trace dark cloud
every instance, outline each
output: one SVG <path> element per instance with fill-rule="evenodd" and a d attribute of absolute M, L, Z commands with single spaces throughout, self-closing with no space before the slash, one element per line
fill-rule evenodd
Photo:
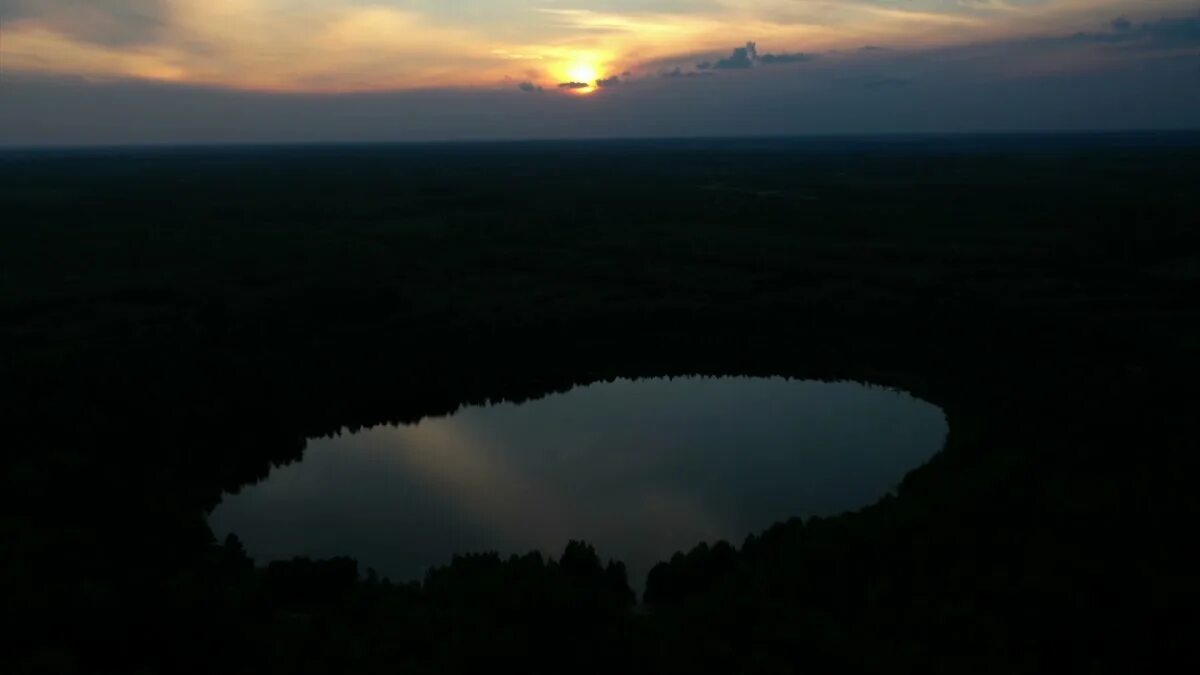
<path fill-rule="evenodd" d="M 169 17 L 171 0 L 0 0 L 0 21 L 32 20 L 54 31 L 82 41 L 114 46 L 148 43 L 154 40 Z"/>
<path fill-rule="evenodd" d="M 1130 48 L 1147 50 L 1200 47 L 1200 12 L 1194 15 L 1174 18 L 1161 18 L 1155 21 L 1137 24 L 1124 17 L 1120 17 L 1109 23 L 1108 30 L 1101 32 L 1079 32 L 1070 37 L 1071 41 L 1124 46 Z"/>
<path fill-rule="evenodd" d="M 676 67 L 670 70 L 662 72 L 661 76 L 665 78 L 684 78 L 707 77 L 711 77 L 713 73 L 706 71 L 702 72 L 690 71 L 684 71 L 681 67 Z"/>
<path fill-rule="evenodd" d="M 1175 19 L 1161 19 L 1156 22 L 1142 24 L 1140 28 L 1141 32 L 1150 38 L 1151 42 L 1165 46 L 1182 46 L 1189 47 L 1200 46 L 1200 11 L 1195 16 Z"/>
<path fill-rule="evenodd" d="M 747 69 L 753 67 L 754 63 L 758 58 L 756 43 L 748 41 L 744 47 L 735 48 L 730 56 L 719 60 L 710 66 L 714 69 Z"/>
<path fill-rule="evenodd" d="M 759 57 L 759 61 L 765 65 L 799 63 L 811 61 L 816 58 L 814 55 L 802 53 L 789 53 L 769 54 L 763 54 Z"/>
<path fill-rule="evenodd" d="M 620 77 L 615 75 L 610 77 L 598 79 L 596 82 L 596 85 L 601 88 L 614 86 L 620 83 Z"/>
<path fill-rule="evenodd" d="M 517 86 L 519 90 L 526 92 L 539 92 L 544 91 L 542 87 L 533 83 L 529 81 L 522 81 Z"/>
<path fill-rule="evenodd" d="M 758 65 L 774 65 L 799 63 L 811 61 L 815 59 L 814 55 L 802 53 L 783 53 L 775 54 L 769 53 L 759 54 L 756 42 L 748 42 L 742 47 L 734 48 L 728 57 L 713 62 L 705 61 L 697 64 L 696 68 L 700 70 L 740 70 L 752 68 Z"/>
<path fill-rule="evenodd" d="M 567 89 L 572 90 L 589 88 L 591 85 L 587 83 L 581 82 L 577 82 L 574 81 L 570 82 L 566 82 L 558 84 L 558 88 L 563 89 Z"/>

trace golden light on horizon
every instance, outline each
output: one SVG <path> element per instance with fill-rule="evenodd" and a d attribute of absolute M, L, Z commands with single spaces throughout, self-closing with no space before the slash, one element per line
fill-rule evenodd
<path fill-rule="evenodd" d="M 812 11 L 782 17 L 773 7 L 781 0 L 678 0 L 678 11 L 653 11 L 630 0 L 623 11 L 529 7 L 503 16 L 435 10 L 435 3 L 401 3 L 396 0 L 322 0 L 155 0 L 146 4 L 171 8 L 149 22 L 131 21 L 122 4 L 24 0 L 20 14 L 5 17 L 1 54 L 5 72 L 80 77 L 90 82 L 134 80 L 263 92 L 338 93 L 497 86 L 498 82 L 531 80 L 546 88 L 576 82 L 562 91 L 586 95 L 602 88 L 596 83 L 618 73 L 669 70 L 666 64 L 692 65 L 728 56 L 731 50 L 754 38 L 769 53 L 840 53 L 845 59 L 863 45 L 883 45 L 893 49 L 922 49 L 1043 34 L 1049 24 L 1067 32 L 1086 28 L 1096 8 L 1129 4 L 1183 4 L 1191 0 L 1053 0 L 1036 3 L 979 2 L 980 10 L 881 7 L 873 3 L 839 3 L 827 13 L 822 0 L 803 0 L 786 4 L 813 5 Z"/>
<path fill-rule="evenodd" d="M 573 82 L 579 82 L 591 85 L 599 78 L 595 66 L 587 63 L 577 63 L 569 69 L 568 74 Z"/>
<path fill-rule="evenodd" d="M 586 87 L 570 88 L 568 92 L 582 95 L 591 94 L 597 90 L 597 80 L 602 77 L 601 70 L 597 64 L 599 60 L 593 55 L 577 55 L 573 60 L 565 62 L 557 69 L 557 77 L 561 83 L 577 83 L 587 85 Z"/>
<path fill-rule="evenodd" d="M 596 91 L 596 81 L 598 78 L 598 72 L 595 66 L 590 63 L 582 62 L 577 62 L 568 69 L 567 73 L 570 82 L 582 83 L 588 85 L 587 87 L 571 89 L 570 91 L 575 94 L 584 95 L 590 94 Z"/>

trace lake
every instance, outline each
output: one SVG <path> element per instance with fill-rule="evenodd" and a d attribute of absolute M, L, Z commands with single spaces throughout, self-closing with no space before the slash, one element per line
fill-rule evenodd
<path fill-rule="evenodd" d="M 276 559 L 347 555 L 395 580 L 420 579 L 429 566 L 449 563 L 452 554 L 493 550 L 505 555 L 537 549 L 557 557 L 569 539 L 586 539 L 603 557 L 625 560 L 635 589 L 655 562 L 703 541 L 725 539 L 738 546 L 745 536 L 792 516 L 833 514 L 871 504 L 895 488 L 904 475 L 941 449 L 948 428 L 941 409 L 900 391 L 857 383 L 738 377 L 685 377 L 601 382 L 527 402 L 464 407 L 452 415 L 400 426 L 383 426 L 310 441 L 301 461 L 273 470 L 266 480 L 225 497 L 208 519 L 219 538 L 234 531 L 259 564 Z"/>

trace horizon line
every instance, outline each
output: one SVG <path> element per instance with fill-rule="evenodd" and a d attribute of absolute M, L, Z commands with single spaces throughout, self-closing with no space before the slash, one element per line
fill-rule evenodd
<path fill-rule="evenodd" d="M 0 143 L 0 153 L 50 151 L 139 151 L 234 149 L 337 148 L 499 145 L 578 144 L 683 142 L 796 141 L 941 139 L 1003 137 L 1045 137 L 1194 136 L 1200 141 L 1200 126 L 1188 128 L 1034 129 L 943 131 L 840 132 L 782 134 L 777 133 L 721 135 L 650 135 L 578 136 L 511 138 L 443 138 L 412 140 L 272 140 L 250 141 L 192 141 L 11 144 Z"/>

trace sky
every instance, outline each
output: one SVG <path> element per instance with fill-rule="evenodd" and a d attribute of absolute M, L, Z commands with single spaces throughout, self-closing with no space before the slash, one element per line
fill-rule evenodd
<path fill-rule="evenodd" d="M 0 0 L 0 145 L 495 139 L 541 138 L 1195 128 L 1200 120 L 1200 0 L 460 0 Z"/>

